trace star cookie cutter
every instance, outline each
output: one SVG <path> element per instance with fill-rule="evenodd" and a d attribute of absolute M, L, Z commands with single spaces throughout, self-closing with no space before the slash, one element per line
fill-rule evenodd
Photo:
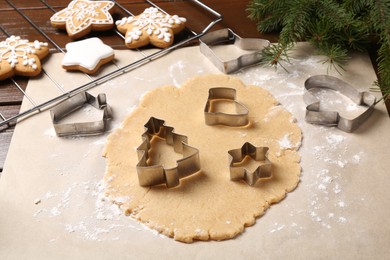
<path fill-rule="evenodd" d="M 167 188 L 177 187 L 180 183 L 180 179 L 191 175 L 200 171 L 200 167 L 199 150 L 187 144 L 188 140 L 187 136 L 174 133 L 174 128 L 165 125 L 165 121 L 152 116 L 144 126 L 146 130 L 142 135 L 143 143 L 137 148 L 137 152 L 139 161 L 136 167 L 140 186 L 152 186 L 162 184 L 166 184 Z M 183 154 L 183 158 L 178 160 L 176 167 L 165 169 L 163 165 L 148 165 L 149 154 L 148 152 L 151 147 L 151 139 L 155 136 L 165 139 L 167 144 L 173 146 L 175 152 Z"/>
<path fill-rule="evenodd" d="M 317 75 L 308 78 L 305 82 L 305 89 L 304 100 L 307 105 L 305 120 L 309 123 L 330 126 L 336 126 L 341 130 L 347 132 L 353 132 L 373 113 L 376 102 L 376 97 L 368 92 L 360 92 L 349 84 L 335 77 L 327 75 Z M 358 105 L 366 107 L 366 110 L 355 118 L 349 119 L 342 116 L 336 111 L 324 111 L 320 109 L 320 100 L 310 93 L 309 89 L 314 89 L 317 88 L 325 88 L 334 90 L 349 98 Z"/>
<path fill-rule="evenodd" d="M 227 28 L 211 32 L 203 36 L 199 39 L 200 43 L 200 51 L 221 71 L 227 74 L 231 73 L 240 69 L 244 67 L 252 65 L 261 61 L 262 59 L 262 50 L 270 45 L 270 43 L 268 40 L 255 38 L 242 38 L 235 34 L 232 30 Z M 210 46 L 217 45 L 224 43 L 233 43 L 237 47 L 243 50 L 250 51 L 252 52 L 242 55 L 235 59 L 223 61 L 213 50 Z"/>
<path fill-rule="evenodd" d="M 245 106 L 236 100 L 236 90 L 232 88 L 227 88 L 222 87 L 218 88 L 209 88 L 209 95 L 204 109 L 205 121 L 206 125 L 223 125 L 236 127 L 239 126 L 243 126 L 248 125 L 249 121 L 248 117 L 249 111 Z M 221 112 L 213 112 L 213 101 L 217 100 L 225 100 L 233 102 L 236 106 L 236 113 L 233 114 Z"/>
<path fill-rule="evenodd" d="M 50 110 L 53 125 L 58 137 L 75 135 L 82 136 L 95 135 L 103 133 L 106 129 L 107 123 L 109 119 L 112 119 L 112 111 L 106 100 L 106 95 L 102 93 L 95 97 L 87 92 L 82 92 L 63 101 Z M 61 119 L 65 118 L 65 117 L 84 106 L 86 103 L 97 109 L 103 110 L 103 114 L 101 119 L 97 121 L 74 123 L 59 123 Z"/>
<path fill-rule="evenodd" d="M 272 177 L 272 166 L 271 161 L 267 158 L 268 147 L 257 147 L 248 142 L 246 142 L 241 148 L 230 150 L 228 152 L 229 163 L 230 173 L 230 179 L 234 181 L 240 180 L 244 180 L 247 184 L 251 186 L 255 186 L 256 182 L 260 179 Z M 251 171 L 246 168 L 242 166 L 238 166 L 235 164 L 242 162 L 247 155 L 256 161 L 263 161 L 264 163 L 260 165 L 253 171 Z"/>

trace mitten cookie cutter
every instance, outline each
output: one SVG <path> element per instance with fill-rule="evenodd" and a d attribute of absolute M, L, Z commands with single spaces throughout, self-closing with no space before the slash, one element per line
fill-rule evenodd
<path fill-rule="evenodd" d="M 360 92 L 352 86 L 344 81 L 332 76 L 326 75 L 317 75 L 308 78 L 305 82 L 305 89 L 304 100 L 307 105 L 305 120 L 309 123 L 330 126 L 336 126 L 341 130 L 347 132 L 353 132 L 373 113 L 376 102 L 376 97 L 368 92 Z M 311 94 L 309 90 L 315 88 L 322 88 L 331 89 L 339 92 L 343 95 L 351 99 L 356 104 L 367 108 L 364 112 L 354 118 L 350 119 L 343 117 L 336 111 L 325 111 L 320 109 L 320 100 Z"/>
<path fill-rule="evenodd" d="M 248 125 L 249 121 L 248 117 L 249 111 L 245 106 L 236 100 L 236 89 L 231 88 L 218 87 L 220 88 L 210 88 L 208 98 L 204 109 L 205 123 L 208 125 L 223 125 L 236 127 L 239 126 L 243 126 Z M 212 112 L 212 104 L 213 100 L 228 100 L 234 102 L 236 106 L 236 113 L 232 114 L 220 112 Z"/>
<path fill-rule="evenodd" d="M 108 120 L 112 118 L 112 111 L 109 105 L 107 104 L 106 95 L 102 93 L 95 97 L 87 92 L 82 92 L 68 99 L 63 101 L 50 110 L 53 125 L 56 132 L 57 136 L 67 136 L 76 135 L 81 136 L 96 135 L 105 132 Z M 103 111 L 102 118 L 97 121 L 74 123 L 58 123 L 64 118 L 76 110 L 84 106 L 86 104 L 88 104 L 95 108 Z"/>
<path fill-rule="evenodd" d="M 272 177 L 272 166 L 271 161 L 267 158 L 268 147 L 257 147 L 248 142 L 246 142 L 241 148 L 230 150 L 228 152 L 229 165 L 230 173 L 230 179 L 234 181 L 240 180 L 244 180 L 248 185 L 253 186 L 256 184 L 259 179 L 269 178 Z M 236 166 L 235 164 L 242 162 L 246 156 L 250 156 L 253 160 L 258 161 L 263 161 L 264 163 L 260 165 L 253 171 L 249 170 L 243 166 Z"/>
<path fill-rule="evenodd" d="M 199 39 L 200 43 L 200 51 L 221 71 L 227 74 L 231 73 L 240 69 L 247 66 L 252 65 L 261 61 L 262 59 L 262 50 L 270 45 L 270 43 L 268 40 L 255 38 L 242 38 L 235 34 L 231 29 L 227 28 L 211 32 L 206 34 Z M 245 54 L 235 59 L 224 61 L 212 50 L 211 46 L 216 45 L 222 44 L 223 43 L 232 43 L 240 49 L 245 50 L 252 51 L 251 53 Z"/>
<path fill-rule="evenodd" d="M 136 167 L 140 186 L 152 186 L 162 184 L 166 184 L 167 188 L 177 187 L 180 183 L 180 179 L 191 175 L 200 171 L 200 167 L 199 150 L 188 145 L 188 140 L 187 136 L 174 133 L 174 128 L 165 125 L 165 121 L 152 116 L 144 126 L 146 130 L 142 135 L 143 143 L 137 148 L 137 152 L 139 161 Z M 165 169 L 163 165 L 148 165 L 149 154 L 148 153 L 151 147 L 151 141 L 154 136 L 157 136 L 165 139 L 167 144 L 173 146 L 175 152 L 183 154 L 183 158 L 178 160 L 176 167 Z"/>

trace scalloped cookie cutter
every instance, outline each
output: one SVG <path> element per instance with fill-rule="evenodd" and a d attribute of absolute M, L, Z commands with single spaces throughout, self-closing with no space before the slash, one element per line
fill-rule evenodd
<path fill-rule="evenodd" d="M 152 186 L 166 183 L 167 188 L 177 187 L 180 183 L 180 179 L 191 175 L 200 171 L 200 167 L 199 150 L 187 144 L 188 140 L 187 136 L 174 133 L 174 128 L 165 125 L 165 121 L 152 116 L 144 126 L 146 130 L 142 135 L 143 143 L 137 148 L 137 152 L 139 161 L 136 167 L 140 186 Z M 151 141 L 154 136 L 157 136 L 166 140 L 166 143 L 173 146 L 175 152 L 183 154 L 183 158 L 178 160 L 176 167 L 165 169 L 163 165 L 148 165 L 149 154 L 148 153 L 151 147 Z"/>
<path fill-rule="evenodd" d="M 305 118 L 308 123 L 330 126 L 336 126 L 341 130 L 347 132 L 351 132 L 357 129 L 373 112 L 376 102 L 376 97 L 368 92 L 360 92 L 349 84 L 335 77 L 327 75 L 317 75 L 308 78 L 305 82 L 305 89 L 304 100 L 307 105 Z M 343 117 L 336 111 L 324 111 L 320 109 L 320 100 L 310 93 L 309 89 L 314 89 L 317 88 L 325 88 L 334 90 L 351 99 L 356 104 L 368 108 L 362 113 L 355 118 L 349 119 Z"/>
<path fill-rule="evenodd" d="M 205 123 L 208 125 L 223 125 L 236 127 L 239 126 L 243 126 L 248 125 L 249 121 L 248 117 L 249 111 L 245 106 L 236 100 L 236 90 L 232 88 L 227 88 L 221 87 L 219 88 L 210 88 L 208 98 L 204 109 Z M 217 100 L 226 100 L 234 102 L 236 106 L 236 113 L 232 114 L 220 112 L 212 112 L 213 102 Z"/>
<path fill-rule="evenodd" d="M 249 186 L 254 186 L 259 179 L 268 178 L 272 177 L 272 166 L 271 161 L 267 158 L 268 147 L 257 147 L 248 142 L 246 142 L 241 148 L 230 150 L 228 152 L 229 163 L 230 175 L 230 179 L 234 181 L 243 179 Z M 246 168 L 242 166 L 235 166 L 235 164 L 242 162 L 247 155 L 256 161 L 262 161 L 265 163 L 260 165 L 253 171 L 251 171 Z"/>
<path fill-rule="evenodd" d="M 249 66 L 259 62 L 262 60 L 262 55 L 261 51 L 266 47 L 267 47 L 271 44 L 268 40 L 255 38 L 242 38 L 235 34 L 232 30 L 227 28 L 211 32 L 206 34 L 199 39 L 200 43 L 200 51 L 221 71 L 227 74 L 231 73 L 247 66 Z M 214 52 L 211 46 L 221 44 L 232 43 L 237 47 L 243 50 L 252 51 L 252 52 L 242 55 L 235 59 L 224 61 Z"/>
<path fill-rule="evenodd" d="M 96 135 L 105 132 L 108 120 L 112 118 L 112 111 L 109 105 L 107 104 L 106 95 L 102 93 L 95 97 L 87 92 L 82 92 L 78 94 L 63 101 L 50 110 L 53 125 L 56 132 L 57 136 L 67 136 L 76 135 L 81 136 Z M 59 123 L 59 121 L 67 116 L 73 112 L 79 109 L 86 104 L 88 104 L 95 108 L 103 111 L 102 118 L 97 121 L 74 123 Z"/>

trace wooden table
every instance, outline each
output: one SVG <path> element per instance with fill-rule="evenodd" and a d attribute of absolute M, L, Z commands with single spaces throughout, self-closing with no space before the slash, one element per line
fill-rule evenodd
<path fill-rule="evenodd" d="M 49 20 L 54 11 L 58 11 L 66 7 L 70 0 L 5 0 L 0 2 L 0 40 L 4 40 L 8 35 L 18 35 L 26 39 L 43 41 L 49 43 L 50 48 L 53 53 L 59 51 L 57 47 L 64 48 L 65 44 L 70 42 L 70 38 L 62 31 L 58 31 L 51 26 Z M 248 14 L 246 10 L 249 0 L 240 1 L 234 0 L 203 0 L 204 3 L 218 12 L 223 15 L 223 21 L 214 26 L 212 30 L 223 28 L 230 28 L 239 35 L 243 37 L 260 37 L 268 39 L 273 43 L 277 40 L 276 34 L 262 35 L 257 31 L 255 23 L 247 18 Z M 188 18 L 187 26 L 192 30 L 199 33 L 214 17 L 189 1 L 183 1 L 177 0 L 169 1 L 157 0 L 153 2 L 161 7 L 169 13 L 176 14 Z M 18 77 L 14 77 L 12 81 L 10 79 L 0 82 L 0 111 L 6 119 L 17 114 L 18 115 L 23 96 L 22 92 L 15 86 L 15 82 L 25 91 L 28 81 L 26 78 Z M 2 170 L 14 129 L 12 126 L 7 128 L 0 128 L 0 173 Z M 107 32 L 91 33 L 87 37 L 97 36 L 115 49 L 124 49 L 123 40 L 112 30 Z M 117 2 L 132 13 L 138 14 L 151 5 L 143 0 L 118 0 Z M 127 14 L 122 9 L 117 8 L 113 16 L 116 21 Z M 52 41 L 49 41 L 35 26 L 40 28 Z"/>

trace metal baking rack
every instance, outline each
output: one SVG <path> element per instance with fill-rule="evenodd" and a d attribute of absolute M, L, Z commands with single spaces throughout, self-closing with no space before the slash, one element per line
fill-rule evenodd
<path fill-rule="evenodd" d="M 156 59 L 162 56 L 199 38 L 209 31 L 215 24 L 222 20 L 222 16 L 217 12 L 198 0 L 191 0 L 188 2 L 191 2 L 198 6 L 203 10 L 208 12 L 216 17 L 198 34 L 187 27 L 186 29 L 193 35 L 169 47 L 158 51 L 152 54 L 147 55 L 137 48 L 137 51 L 141 53 L 142 58 L 125 66 L 120 67 L 113 62 L 117 69 L 105 75 L 95 79 L 93 79 L 87 74 L 83 73 L 89 80 L 89 82 L 80 86 L 76 87 L 70 91 L 65 91 L 57 81 L 46 71 L 42 68 L 43 75 L 49 78 L 53 83 L 53 87 L 57 88 L 62 94 L 55 97 L 42 103 L 38 104 L 27 94 L 13 78 L 10 79 L 14 85 L 32 105 L 32 108 L 19 112 L 19 114 L 7 118 L 0 112 L 0 132 L 8 127 L 16 124 L 18 119 L 24 117 L 31 115 L 59 102 L 65 100 L 99 85 Z M 37 31 L 60 52 L 65 53 L 65 51 L 52 39 L 32 20 L 22 12 L 22 10 L 14 5 L 11 0 L 5 0 L 9 5 L 12 8 L 19 14 Z M 134 16 L 134 15 L 119 3 L 114 0 L 111 1 L 119 8 L 129 15 Z M 58 12 L 44 0 L 40 0 L 44 5 L 54 13 Z M 162 12 L 166 13 L 167 12 L 149 0 L 144 1 L 151 6 L 158 8 Z M 0 30 L 6 35 L 10 36 L 10 34 L 0 24 Z M 116 35 L 124 40 L 124 36 L 115 28 Z"/>

